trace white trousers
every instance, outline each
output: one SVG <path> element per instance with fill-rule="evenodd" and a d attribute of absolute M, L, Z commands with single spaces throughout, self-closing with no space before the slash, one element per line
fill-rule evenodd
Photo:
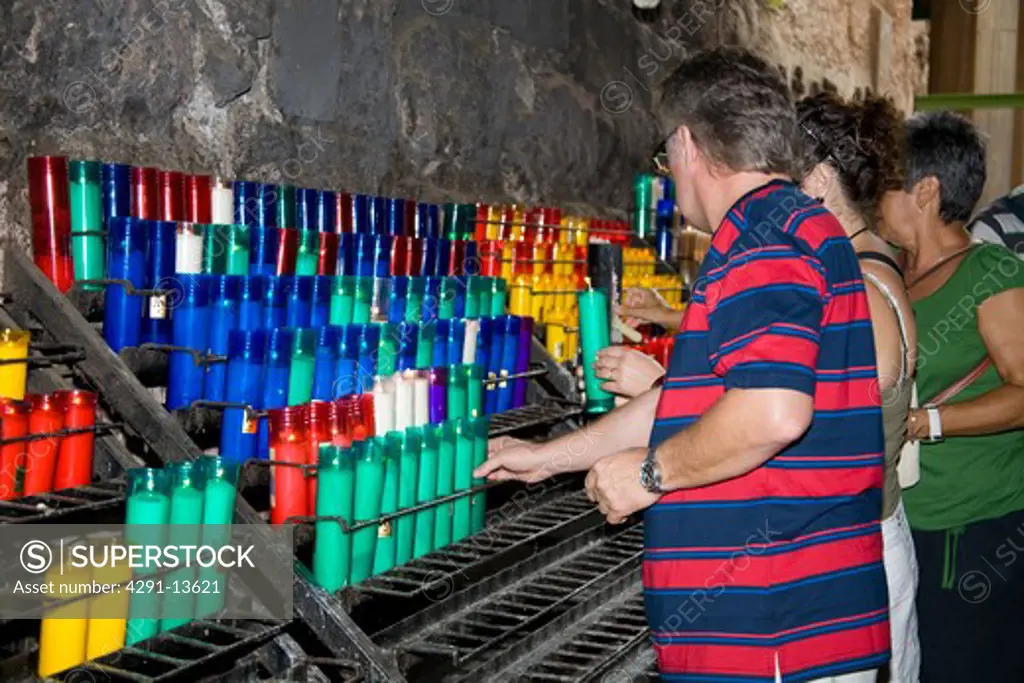
<path fill-rule="evenodd" d="M 882 522 L 884 556 L 883 560 L 888 584 L 892 657 L 890 664 L 890 683 L 919 683 L 920 651 L 917 629 L 917 618 L 914 604 L 918 583 L 918 567 L 911 534 L 902 503 L 900 502 L 894 514 Z M 818 679 L 812 683 L 875 683 L 878 673 L 877 669 L 838 676 Z M 776 683 L 784 683 L 781 674 L 776 657 Z"/>

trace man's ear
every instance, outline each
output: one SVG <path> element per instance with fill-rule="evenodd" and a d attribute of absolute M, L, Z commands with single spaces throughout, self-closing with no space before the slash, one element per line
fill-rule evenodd
<path fill-rule="evenodd" d="M 939 181 L 935 176 L 927 176 L 916 183 L 912 190 L 915 205 L 919 211 L 924 211 L 933 201 L 937 205 L 940 201 L 940 191 L 941 189 Z"/>

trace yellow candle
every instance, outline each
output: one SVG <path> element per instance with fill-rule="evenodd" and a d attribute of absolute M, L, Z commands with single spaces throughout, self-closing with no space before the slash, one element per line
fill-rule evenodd
<path fill-rule="evenodd" d="M 120 649 L 125 645 L 126 622 L 130 595 L 124 586 L 120 592 L 104 595 L 89 600 L 89 618 L 87 630 L 86 659 L 92 660 Z M 113 567 L 94 568 L 93 577 L 96 582 L 102 584 L 124 583 L 131 578 L 131 569 L 123 562 Z"/>
<path fill-rule="evenodd" d="M 529 316 L 532 312 L 532 299 L 531 284 L 524 275 L 520 275 L 515 278 L 515 282 L 510 288 L 510 311 L 512 315 L 523 316 Z"/>
<path fill-rule="evenodd" d="M 492 240 L 501 239 L 500 235 L 501 223 L 504 212 L 504 205 L 489 205 L 488 212 L 486 234 L 488 240 Z"/>
<path fill-rule="evenodd" d="M 562 316 L 556 314 L 560 312 L 553 312 L 550 317 L 551 321 L 546 326 L 546 348 L 549 354 L 558 362 L 563 362 L 568 359 L 567 352 L 568 350 L 566 340 L 566 329 L 563 323 L 561 322 Z"/>
<path fill-rule="evenodd" d="M 9 363 L 0 365 L 0 396 L 17 400 L 23 400 L 25 391 L 27 374 L 27 363 Z M 0 360 L 27 359 L 30 333 L 26 331 L 3 329 L 0 333 Z"/>
<path fill-rule="evenodd" d="M 578 229 L 576 236 L 575 244 L 578 246 L 585 246 L 588 244 L 590 227 L 591 227 L 591 218 L 580 218 L 578 222 Z"/>
<path fill-rule="evenodd" d="M 515 252 L 515 245 L 512 243 L 505 243 L 502 248 L 501 276 L 508 282 L 512 281 L 514 272 Z"/>
<path fill-rule="evenodd" d="M 46 678 L 51 675 L 78 665 L 86 661 L 86 651 L 88 600 L 78 600 L 68 604 L 48 610 L 42 619 L 39 642 L 39 656 L 38 673 L 40 678 Z M 91 572 L 87 569 L 76 568 L 67 563 L 62 577 L 58 568 L 53 568 L 47 573 L 47 577 L 55 588 L 55 599 L 65 600 L 76 595 L 75 588 L 80 584 L 90 583 Z"/>
<path fill-rule="evenodd" d="M 522 241 L 525 223 L 525 212 L 522 206 L 516 205 L 512 207 L 513 209 L 513 223 L 511 227 L 511 239 L 514 241 Z"/>
<path fill-rule="evenodd" d="M 532 298 L 532 310 L 531 314 L 535 321 L 543 321 L 544 311 L 545 305 L 550 297 L 544 294 L 551 289 L 545 281 L 541 279 L 541 276 L 533 275 L 533 286 L 534 294 Z"/>

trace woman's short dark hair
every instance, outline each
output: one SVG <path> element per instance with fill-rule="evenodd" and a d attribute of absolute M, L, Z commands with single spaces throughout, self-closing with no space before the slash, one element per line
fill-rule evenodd
<path fill-rule="evenodd" d="M 860 102 L 846 101 L 834 93 L 824 92 L 804 99 L 797 103 L 797 115 L 804 142 L 803 174 L 810 173 L 819 163 L 825 163 L 834 169 L 844 194 L 870 225 L 874 223 L 885 191 L 902 189 L 904 182 L 904 158 L 902 152 L 905 134 L 903 116 L 890 100 L 873 95 Z"/>
<path fill-rule="evenodd" d="M 940 186 L 939 217 L 946 223 L 968 220 L 981 196 L 985 185 L 987 174 L 985 145 L 979 132 L 969 120 L 949 111 L 934 111 L 917 114 L 907 122 L 906 143 L 907 164 L 908 168 L 904 189 L 909 192 L 919 182 L 929 176 L 936 177 Z"/>
<path fill-rule="evenodd" d="M 662 84 L 658 114 L 663 133 L 667 136 L 681 126 L 688 127 L 696 144 L 712 163 L 736 171 L 752 171 L 793 175 L 796 169 L 798 138 L 796 134 L 796 116 L 788 88 L 779 71 L 762 59 L 743 49 L 722 47 L 699 52 L 687 58 Z"/>

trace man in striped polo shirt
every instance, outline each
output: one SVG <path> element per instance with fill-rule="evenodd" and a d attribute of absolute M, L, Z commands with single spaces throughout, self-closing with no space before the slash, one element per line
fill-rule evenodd
<path fill-rule="evenodd" d="M 644 597 L 662 678 L 667 681 L 736 682 L 872 681 L 889 656 L 889 632 L 880 522 L 884 440 L 880 407 L 875 399 L 876 366 L 867 299 L 853 248 L 835 218 L 791 182 L 799 153 L 796 116 L 786 87 L 774 69 L 747 52 L 718 48 L 690 57 L 664 84 L 661 104 L 667 163 L 677 186 L 677 203 L 689 222 L 714 234 L 686 310 L 663 386 L 640 396 L 597 422 L 582 453 L 570 436 L 541 445 L 505 440 L 494 444 L 489 461 L 477 471 L 494 479 L 538 480 L 556 473 L 588 469 L 587 492 L 613 525 L 645 509 Z"/>

